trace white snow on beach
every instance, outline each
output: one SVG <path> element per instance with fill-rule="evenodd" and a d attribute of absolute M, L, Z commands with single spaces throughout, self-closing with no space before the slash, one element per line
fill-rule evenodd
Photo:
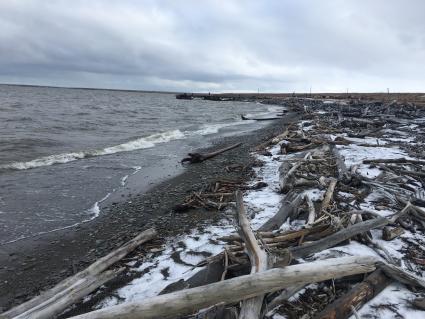
<path fill-rule="evenodd" d="M 117 290 L 113 296 L 109 297 L 98 304 L 96 308 L 102 308 L 124 302 L 141 300 L 154 296 L 171 283 L 187 279 L 201 269 L 194 266 L 204 259 L 206 255 L 213 256 L 223 251 L 225 244 L 218 239 L 225 235 L 235 234 L 234 219 L 232 210 L 228 208 L 227 217 L 217 224 L 193 230 L 190 234 L 168 239 L 160 253 L 150 253 L 143 257 L 143 262 L 135 260 L 128 263 L 131 269 L 142 274 L 124 287 Z M 282 196 L 279 192 L 279 168 L 283 160 L 292 159 L 295 155 L 279 155 L 280 145 L 275 145 L 268 149 L 273 156 L 265 156 L 256 154 L 252 155 L 262 161 L 264 165 L 254 169 L 257 177 L 247 185 L 253 185 L 259 181 L 267 183 L 266 187 L 256 190 L 249 190 L 244 193 L 244 203 L 254 231 L 278 212 L 281 205 Z M 347 244 L 330 248 L 298 260 L 302 262 L 309 262 L 313 260 L 323 260 L 334 257 L 347 256 L 371 256 L 383 261 L 387 258 L 392 258 L 404 271 L 418 270 L 418 268 L 406 263 L 404 255 L 408 247 L 405 239 L 418 243 L 425 242 L 425 237 L 419 233 L 414 234 L 406 230 L 400 237 L 390 241 L 382 241 L 380 230 L 371 230 L 373 242 L 385 247 L 387 256 L 357 241 L 353 240 Z M 393 283 L 359 310 L 359 315 L 365 317 L 369 314 L 382 318 L 395 318 L 395 311 L 407 318 L 423 318 L 423 313 L 410 307 L 409 302 L 419 294 L 410 291 L 403 284 Z M 397 147 L 385 147 L 385 142 L 378 147 L 370 140 L 363 141 L 356 139 L 354 144 L 346 146 L 338 146 L 338 151 L 344 156 L 347 167 L 357 166 L 356 172 L 372 180 L 378 176 L 382 171 L 378 168 L 362 163 L 364 159 L 372 159 L 383 158 L 387 159 L 400 158 L 410 158 L 406 152 Z M 383 208 L 376 205 L 386 194 L 377 189 L 369 194 L 359 205 L 360 209 L 385 217 L 392 215 L 395 211 Z M 308 196 L 314 201 L 322 201 L 325 189 L 310 188 L 305 190 L 303 194 Z M 280 230 L 293 230 L 305 226 L 305 220 L 293 220 L 283 224 Z M 347 199 L 354 199 L 352 194 L 340 191 L 339 195 Z M 285 317 L 271 311 L 268 315 L 276 319 Z M 290 300 L 295 300 L 302 294 L 303 290 L 293 296 Z M 391 311 L 381 305 L 395 305 Z M 317 289 L 318 285 L 312 284 L 308 288 Z M 371 148 L 365 145 L 371 143 Z M 366 144 L 360 147 L 359 143 Z"/>

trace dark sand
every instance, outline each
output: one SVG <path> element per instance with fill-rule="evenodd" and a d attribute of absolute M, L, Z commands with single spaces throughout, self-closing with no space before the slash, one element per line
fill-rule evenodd
<path fill-rule="evenodd" d="M 124 200 L 114 203 L 108 207 L 102 207 L 102 213 L 97 219 L 74 228 L 20 241 L 0 247 L 0 308 L 6 310 L 30 298 L 76 272 L 81 270 L 100 257 L 134 237 L 141 231 L 154 225 L 162 238 L 184 233 L 215 218 L 220 218 L 220 213 L 213 212 L 190 211 L 186 213 L 172 213 L 172 207 L 182 202 L 185 196 L 193 190 L 197 190 L 207 183 L 221 178 L 232 179 L 247 179 L 246 173 L 238 172 L 229 173 L 224 170 L 226 166 L 232 164 L 248 165 L 252 159 L 249 154 L 252 147 L 281 132 L 285 126 L 295 115 L 291 114 L 278 121 L 273 121 L 268 127 L 240 136 L 235 136 L 217 139 L 211 149 L 217 149 L 238 142 L 245 143 L 240 147 L 225 153 L 203 163 L 187 166 L 183 173 L 169 180 L 163 181 L 145 193 L 133 195 L 128 193 Z M 133 278 L 123 275 L 107 285 L 118 287 L 123 285 Z"/>

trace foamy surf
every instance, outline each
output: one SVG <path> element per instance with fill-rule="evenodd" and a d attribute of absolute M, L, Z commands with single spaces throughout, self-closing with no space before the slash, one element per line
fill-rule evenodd
<path fill-rule="evenodd" d="M 111 194 L 112 193 L 108 193 L 107 195 L 100 200 L 94 203 L 93 206 L 85 211 L 89 217 L 85 219 L 80 222 L 73 223 L 73 224 L 62 227 L 56 228 L 51 230 L 39 232 L 30 235 L 24 236 L 22 236 L 6 242 L 0 243 L 0 246 L 16 242 L 22 240 L 39 236 L 67 229 L 72 228 L 77 226 L 91 221 L 97 218 L 100 214 L 100 209 L 99 204 L 106 200 Z"/>
<path fill-rule="evenodd" d="M 92 157 L 132 151 L 154 147 L 158 144 L 166 143 L 175 140 L 185 139 L 191 136 L 202 135 L 206 135 L 218 133 L 221 129 L 237 125 L 253 124 L 255 121 L 247 120 L 249 121 L 239 121 L 228 123 L 222 123 L 203 125 L 199 130 L 191 131 L 180 131 L 179 129 L 153 134 L 149 136 L 140 138 L 121 144 L 97 150 L 93 150 L 67 153 L 46 156 L 25 162 L 15 162 L 8 164 L 0 165 L 0 169 L 5 169 L 24 170 L 57 164 L 63 164 L 82 159 Z"/>

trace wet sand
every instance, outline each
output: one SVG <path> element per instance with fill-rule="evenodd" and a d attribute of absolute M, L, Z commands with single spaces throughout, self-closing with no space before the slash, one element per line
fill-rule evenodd
<path fill-rule="evenodd" d="M 252 147 L 282 131 L 285 123 L 289 123 L 295 115 L 290 113 L 283 120 L 273 121 L 268 127 L 243 135 L 239 135 L 217 139 L 211 149 L 215 149 L 238 142 L 244 142 L 242 146 L 202 163 L 188 166 L 180 175 L 160 183 L 144 193 L 134 194 L 123 194 L 120 201 L 110 203 L 108 207 L 102 207 L 102 213 L 97 219 L 74 228 L 20 241 L 0 247 L 0 305 L 5 310 L 30 298 L 76 272 L 81 270 L 100 257 L 134 237 L 141 231 L 152 226 L 156 227 L 162 238 L 185 233 L 198 225 L 220 217 L 220 213 L 195 211 L 183 213 L 175 213 L 171 210 L 175 205 L 181 203 L 187 194 L 208 182 L 224 177 L 228 179 L 244 179 L 249 177 L 243 172 L 225 172 L 225 166 L 233 164 L 248 165 L 252 159 L 249 154 Z M 116 287 L 122 286 L 131 279 L 123 275 L 110 283 Z M 160 174 L 153 171 L 151 175 Z"/>

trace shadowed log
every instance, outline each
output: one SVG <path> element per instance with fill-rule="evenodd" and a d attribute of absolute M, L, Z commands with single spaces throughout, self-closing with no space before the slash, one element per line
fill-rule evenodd
<path fill-rule="evenodd" d="M 181 160 L 181 163 L 189 162 L 190 163 L 199 163 L 211 158 L 212 158 L 227 151 L 231 150 L 238 147 L 242 145 L 244 143 L 239 143 L 232 145 L 222 149 L 220 149 L 214 152 L 204 154 L 198 153 L 188 153 L 189 157 L 185 158 Z"/>
<path fill-rule="evenodd" d="M 378 294 L 390 284 L 393 281 L 380 270 L 376 270 L 371 274 L 362 282 L 358 284 L 347 293 L 339 298 L 329 305 L 322 311 L 318 314 L 314 316 L 314 319 L 344 319 L 349 318 L 352 314 L 352 307 L 358 309 Z"/>

